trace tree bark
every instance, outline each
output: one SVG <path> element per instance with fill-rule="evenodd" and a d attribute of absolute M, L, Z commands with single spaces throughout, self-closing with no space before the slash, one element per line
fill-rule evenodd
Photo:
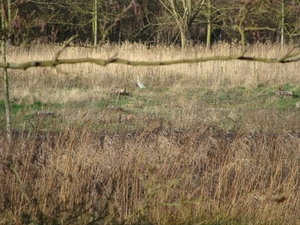
<path fill-rule="evenodd" d="M 93 18 L 92 22 L 93 34 L 93 46 L 96 46 L 98 41 L 97 37 L 98 35 L 98 5 L 97 0 L 94 0 L 93 5 Z"/>
<path fill-rule="evenodd" d="M 211 14 L 211 0 L 207 0 L 207 8 L 208 6 L 207 10 L 208 8 L 207 15 L 207 34 L 206 43 L 206 47 L 209 48 L 211 47 L 211 41 L 212 29 Z"/>
<path fill-rule="evenodd" d="M 187 28 L 186 24 L 182 23 L 184 24 L 180 24 L 179 27 L 180 31 L 181 45 L 182 49 L 185 49 L 187 45 L 190 41 L 191 40 L 190 37 L 190 33 L 188 27 Z"/>
<path fill-rule="evenodd" d="M 4 96 L 5 104 L 6 118 L 6 122 L 7 136 L 9 140 L 11 140 L 12 134 L 12 129 L 11 110 L 10 106 L 9 87 L 9 79 L 8 72 L 7 68 L 3 68 L 3 78 Z M 7 0 L 7 12 L 2 12 L 2 25 L 1 23 L 2 29 L 1 52 L 2 52 L 2 60 L 5 64 L 6 60 L 6 47 L 8 36 L 8 24 L 11 24 L 11 0 Z M 1 4 L 5 4 L 4 2 Z M 8 16 L 7 17 L 7 18 L 4 17 Z"/>
<path fill-rule="evenodd" d="M 284 44 L 284 34 L 285 18 L 285 7 L 284 0 L 283 1 L 281 5 L 281 26 L 280 41 L 282 47 Z"/>

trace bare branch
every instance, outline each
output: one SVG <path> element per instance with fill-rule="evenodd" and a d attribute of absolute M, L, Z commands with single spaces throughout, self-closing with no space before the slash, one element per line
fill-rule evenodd
<path fill-rule="evenodd" d="M 68 46 L 69 46 L 72 41 L 77 37 L 79 36 L 77 35 L 75 35 L 73 36 L 66 41 L 63 45 L 56 53 L 53 59 L 53 62 L 57 62 L 58 59 L 61 54 L 66 48 Z"/>
<path fill-rule="evenodd" d="M 31 61 L 23 63 L 18 63 L 0 62 L 0 68 L 15 69 L 21 69 L 25 70 L 29 68 L 36 67 L 48 67 L 67 64 L 71 64 L 92 63 L 101 66 L 105 66 L 109 64 L 121 64 L 135 66 L 162 66 L 178 64 L 193 63 L 198 63 L 212 61 L 227 61 L 234 60 L 249 61 L 267 63 L 289 63 L 293 62 L 300 61 L 300 50 L 294 54 L 289 54 L 282 57 L 276 58 L 247 57 L 240 54 L 239 55 L 217 56 L 207 57 L 188 59 L 170 60 L 162 61 L 134 61 L 123 59 L 117 58 L 114 56 L 108 59 L 83 58 L 73 59 L 56 59 L 56 61 L 51 60 L 37 61 Z"/>
<path fill-rule="evenodd" d="M 241 27 L 242 26 L 238 26 L 236 25 L 235 27 L 239 32 L 241 36 L 242 51 L 240 56 L 243 56 L 245 54 L 246 50 L 246 41 L 245 34 Z"/>

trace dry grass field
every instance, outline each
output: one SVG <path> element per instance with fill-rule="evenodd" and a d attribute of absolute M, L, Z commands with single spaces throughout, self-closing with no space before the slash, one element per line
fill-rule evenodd
<path fill-rule="evenodd" d="M 5 138 L 5 113 L 3 100 L 0 99 L 0 166 L 0 224 L 211 224 L 300 224 L 300 204 L 299 199 L 300 183 L 300 115 L 296 103 L 300 101 L 299 63 L 283 64 L 271 64 L 235 61 L 215 61 L 205 63 L 150 67 L 137 67 L 114 64 L 103 67 L 91 64 L 64 65 L 53 68 L 32 68 L 24 71 L 10 70 L 10 89 L 12 105 L 14 133 L 12 142 L 8 143 Z M 234 54 L 239 52 L 239 47 L 223 43 L 215 45 L 210 51 L 199 45 L 182 52 L 178 47 L 155 47 L 148 49 L 141 44 L 125 44 L 121 46 L 109 44 L 97 49 L 75 47 L 66 49 L 61 58 L 89 57 L 106 59 L 116 54 L 120 58 L 132 60 L 163 60 Z M 32 49 L 11 49 L 7 57 L 10 62 L 51 59 L 57 50 L 56 46 L 40 46 Z M 247 56 L 278 57 L 291 48 L 268 44 L 248 46 Z M 115 88 L 126 88 L 128 95 L 119 96 L 110 92 Z M 277 96 L 273 93 L 279 90 L 293 91 L 294 96 Z M 53 111 L 55 116 L 36 116 L 37 111 Z M 138 75 L 147 88 L 140 90 L 136 84 Z"/>

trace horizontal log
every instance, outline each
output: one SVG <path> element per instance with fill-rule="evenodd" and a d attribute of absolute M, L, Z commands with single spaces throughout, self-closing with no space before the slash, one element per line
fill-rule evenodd
<path fill-rule="evenodd" d="M 122 110 L 122 108 L 118 106 L 110 105 L 109 105 L 105 107 L 107 108 L 106 109 L 118 111 Z"/>
<path fill-rule="evenodd" d="M 128 95 L 128 92 L 127 94 L 126 89 L 116 88 L 112 90 L 111 93 L 121 95 Z"/>
<path fill-rule="evenodd" d="M 37 114 L 35 115 L 40 116 L 50 116 L 54 117 L 55 115 L 55 113 L 50 111 L 39 111 L 35 113 Z"/>
<path fill-rule="evenodd" d="M 289 91 L 277 91 L 276 90 L 275 95 L 280 96 L 292 96 L 295 94 L 293 92 Z"/>

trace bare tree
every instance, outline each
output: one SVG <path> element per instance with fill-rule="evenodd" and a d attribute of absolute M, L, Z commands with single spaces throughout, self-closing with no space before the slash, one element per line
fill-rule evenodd
<path fill-rule="evenodd" d="M 179 30 L 180 34 L 181 43 L 182 49 L 184 49 L 191 39 L 190 30 L 191 27 L 196 18 L 199 14 L 201 9 L 202 9 L 204 4 L 204 0 L 193 1 L 191 0 L 159 0 L 159 1 L 164 8 L 166 13 L 174 19 L 177 26 Z"/>

